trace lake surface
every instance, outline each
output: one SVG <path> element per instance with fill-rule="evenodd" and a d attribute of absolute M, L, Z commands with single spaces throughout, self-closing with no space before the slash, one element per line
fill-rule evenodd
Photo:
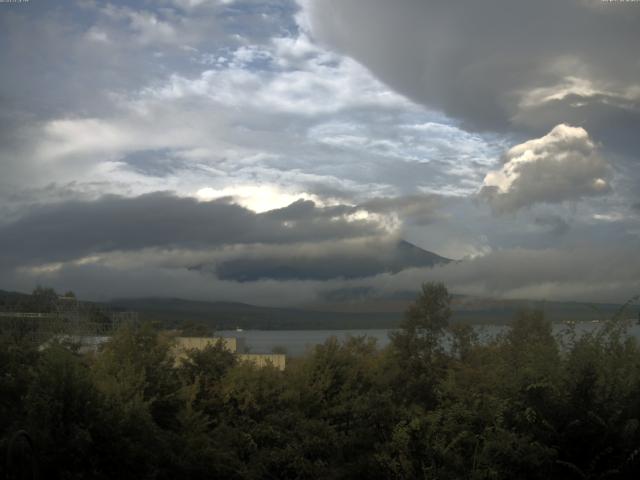
<path fill-rule="evenodd" d="M 234 330 L 225 330 L 216 332 L 216 335 L 227 337 L 235 337 L 243 339 L 250 353 L 272 353 L 274 348 L 284 348 L 287 354 L 291 356 L 300 356 L 312 350 L 316 345 L 321 344 L 331 337 L 335 337 L 339 340 L 345 340 L 349 337 L 365 336 L 375 338 L 378 346 L 383 347 L 389 344 L 389 334 L 393 329 L 361 329 L 359 330 L 248 330 L 239 332 Z M 486 341 L 506 331 L 507 327 L 502 325 L 480 325 L 474 327 L 480 339 Z M 577 323 L 575 332 L 578 334 L 593 330 L 602 324 L 595 323 Z M 560 335 L 567 330 L 567 326 L 563 324 L 554 324 L 553 329 L 555 335 Z M 629 330 L 630 334 L 640 340 L 640 325 L 634 324 Z"/>

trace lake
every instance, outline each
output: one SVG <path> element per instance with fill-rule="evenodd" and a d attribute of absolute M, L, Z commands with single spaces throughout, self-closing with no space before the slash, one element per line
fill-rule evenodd
<path fill-rule="evenodd" d="M 274 348 L 283 347 L 289 356 L 300 356 L 311 350 L 316 345 L 324 343 L 329 337 L 335 337 L 340 340 L 344 340 L 349 337 L 364 336 L 375 338 L 378 346 L 383 347 L 389 344 L 389 333 L 393 329 L 360 329 L 358 330 L 248 330 L 239 332 L 234 330 L 218 331 L 215 335 L 244 339 L 245 345 L 251 353 L 272 353 Z M 486 341 L 505 331 L 507 327 L 502 325 L 479 325 L 474 327 L 480 339 Z M 578 333 L 590 331 L 602 324 L 584 322 L 576 324 L 576 332 Z M 629 330 L 630 334 L 640 340 L 640 325 L 634 324 Z M 553 329 L 555 334 L 561 334 L 568 327 L 563 324 L 554 324 Z"/>

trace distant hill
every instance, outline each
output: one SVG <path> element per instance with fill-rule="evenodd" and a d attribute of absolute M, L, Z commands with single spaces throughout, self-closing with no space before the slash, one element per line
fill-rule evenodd
<path fill-rule="evenodd" d="M 185 321 L 201 323 L 219 330 L 236 328 L 251 329 L 352 329 L 393 328 L 397 326 L 410 302 L 405 299 L 380 300 L 319 304 L 296 308 L 277 308 L 227 302 L 208 302 L 161 298 L 121 299 L 110 303 L 111 308 L 138 311 L 143 319 L 160 321 L 171 326 L 178 326 Z M 548 302 L 521 300 L 484 299 L 475 297 L 454 296 L 452 321 L 457 322 L 479 324 L 508 324 L 523 309 L 542 309 L 551 321 L 589 321 L 610 318 L 621 306 L 613 304 L 592 304 L 576 302 Z M 625 317 L 637 318 L 639 308 L 636 304 L 627 310 Z"/>
<path fill-rule="evenodd" d="M 139 312 L 142 320 L 158 321 L 172 327 L 177 327 L 184 322 L 201 323 L 218 330 L 241 328 L 246 329 L 339 329 L 352 328 L 356 329 L 379 328 L 387 328 L 395 326 L 401 317 L 397 312 L 358 312 L 354 313 L 344 312 L 324 312 L 305 309 L 265 307 L 233 302 L 208 302 L 166 298 L 139 298 L 137 299 L 116 299 L 109 303 L 110 307 L 116 310 L 133 310 Z"/>
<path fill-rule="evenodd" d="M 395 272 L 408 268 L 423 267 L 430 267 L 441 264 L 445 264 L 451 262 L 452 260 L 423 249 L 405 240 L 400 240 L 396 245 L 396 252 L 395 257 L 388 267 Z"/>
<path fill-rule="evenodd" d="M 10 291 L 0 290 L 0 311 L 6 311 L 15 310 L 24 306 L 28 305 L 31 300 L 31 295 L 23 293 Z"/>
<path fill-rule="evenodd" d="M 106 303 L 82 302 L 88 306 L 113 311 L 133 310 L 139 312 L 141 320 L 156 321 L 170 328 L 177 327 L 186 322 L 200 324 L 219 330 L 240 328 L 273 330 L 292 329 L 362 329 L 393 328 L 397 326 L 410 302 L 415 298 L 417 292 L 400 292 L 389 298 L 368 298 L 366 292 L 350 292 L 342 299 L 337 295 L 332 300 L 293 308 L 278 308 L 252 305 L 243 303 L 198 301 L 175 298 L 139 298 L 117 299 Z M 453 322 L 480 324 L 508 324 L 522 309 L 542 309 L 551 321 L 589 321 L 610 318 L 621 308 L 618 304 L 593 304 L 582 302 L 550 302 L 523 300 L 509 300 L 453 295 Z M 30 294 L 0 290 L 0 311 L 39 311 L 38 305 Z M 632 305 L 625 312 L 624 317 L 638 319 L 640 305 Z"/>

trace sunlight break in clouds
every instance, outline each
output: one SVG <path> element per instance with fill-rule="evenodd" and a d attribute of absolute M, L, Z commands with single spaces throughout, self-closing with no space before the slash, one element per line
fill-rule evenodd
<path fill-rule="evenodd" d="M 196 193 L 196 197 L 202 201 L 209 201 L 226 197 L 232 198 L 234 202 L 257 213 L 283 208 L 299 200 L 311 200 L 322 207 L 323 203 L 317 196 L 302 192 L 298 194 L 288 193 L 274 186 L 267 185 L 257 186 L 247 186 L 227 187 L 219 190 L 209 187 L 201 188 Z"/>

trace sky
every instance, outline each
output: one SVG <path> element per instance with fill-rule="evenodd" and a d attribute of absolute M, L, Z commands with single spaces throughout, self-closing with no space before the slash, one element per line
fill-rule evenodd
<path fill-rule="evenodd" d="M 0 289 L 30 291 L 39 283 L 95 300 L 136 296 L 165 296 L 271 305 L 295 305 L 317 302 L 339 290 L 377 297 L 417 289 L 422 281 L 444 281 L 454 293 L 505 298 L 624 302 L 640 290 L 640 2 L 585 0 L 461 0 L 456 2 L 433 0 L 158 0 L 154 1 L 32 0 L 0 3 Z M 456 261 L 442 266 L 387 272 L 370 267 L 391 256 L 400 239 Z M 286 264 L 305 265 L 303 278 L 291 278 L 268 271 Z M 246 269 L 262 272 L 242 279 L 227 272 L 241 261 Z M 341 274 L 341 268 L 357 269 L 359 275 Z"/>

